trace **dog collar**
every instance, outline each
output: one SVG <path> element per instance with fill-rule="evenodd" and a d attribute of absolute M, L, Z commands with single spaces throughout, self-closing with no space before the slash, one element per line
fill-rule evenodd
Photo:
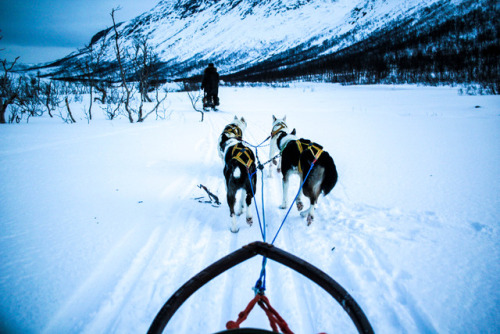
<path fill-rule="evenodd" d="M 281 143 L 282 139 L 286 137 L 288 134 L 284 131 L 280 131 L 278 134 L 277 140 L 276 142 L 277 146 L 280 151 L 281 154 L 286 145 L 285 144 L 283 148 L 281 148 Z"/>

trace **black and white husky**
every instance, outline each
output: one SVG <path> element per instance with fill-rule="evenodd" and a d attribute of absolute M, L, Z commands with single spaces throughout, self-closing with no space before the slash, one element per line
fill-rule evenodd
<path fill-rule="evenodd" d="M 224 169 L 223 171 L 226 183 L 227 200 L 232 220 L 231 231 L 235 233 L 239 231 L 236 215 L 241 215 L 244 209 L 246 212 L 246 220 L 249 225 L 252 225 L 253 221 L 251 210 L 251 205 L 253 194 L 256 189 L 256 167 L 254 153 L 246 146 L 242 142 L 243 132 L 246 128 L 246 123 L 243 117 L 239 120 L 236 116 L 233 121 L 225 127 L 219 138 L 218 147 L 219 156 L 224 160 Z M 236 196 L 239 190 L 241 193 L 238 209 L 235 214 Z M 249 175 L 252 175 L 250 180 Z"/>
<path fill-rule="evenodd" d="M 299 211 L 303 210 L 303 204 L 301 198 L 302 192 L 310 201 L 310 208 L 300 213 L 303 217 L 307 216 L 307 222 L 309 226 L 314 220 L 314 211 L 319 196 L 322 191 L 325 196 L 335 187 L 338 177 L 336 167 L 332 158 L 321 146 L 306 139 L 297 138 L 295 130 L 290 131 L 286 123 L 286 116 L 282 119 L 277 119 L 273 114 L 273 125 L 271 134 L 270 159 L 274 157 L 277 153 L 281 152 L 281 166 L 278 166 L 278 171 L 280 168 L 283 178 L 283 200 L 280 208 L 283 209 L 287 208 L 287 198 L 289 183 L 289 179 L 292 173 L 298 173 L 301 185 L 309 171 L 309 173 L 301 191 L 297 198 L 296 204 Z M 314 161 L 314 167 L 310 168 Z"/>

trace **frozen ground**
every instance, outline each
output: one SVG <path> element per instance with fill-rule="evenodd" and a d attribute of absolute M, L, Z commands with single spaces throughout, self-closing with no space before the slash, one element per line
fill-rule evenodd
<path fill-rule="evenodd" d="M 500 237 L 500 96 L 460 96 L 456 89 L 407 86 L 343 86 L 324 84 L 297 84 L 289 88 L 221 88 L 221 111 L 206 113 L 204 123 L 191 107 L 186 93 L 171 93 L 168 119 L 156 121 L 152 117 L 142 124 L 130 124 L 124 119 L 114 121 L 98 120 L 67 125 L 58 120 L 30 119 L 30 124 L 4 125 L 0 128 L 1 227 L 0 238 L 0 332 L 22 333 L 145 333 L 162 304 L 186 281 L 208 265 L 244 245 L 261 238 L 257 223 L 250 227 L 241 218 L 239 234 L 230 233 L 221 162 L 216 152 L 216 142 L 223 128 L 236 115 L 245 117 L 248 123 L 245 139 L 256 144 L 268 136 L 273 115 L 286 116 L 290 127 L 296 127 L 299 136 L 321 143 L 336 161 L 340 180 L 330 195 L 320 198 L 315 222 L 309 228 L 294 208 L 275 244 L 313 264 L 333 277 L 358 301 L 377 333 L 497 333 L 500 329 Z M 267 296 L 295 333 L 347 333 L 355 331 L 346 314 L 324 291 L 292 270 L 270 260 L 267 266 Z M 178 310 L 165 333 L 208 333 L 221 330 L 253 299 L 253 287 L 260 271 L 261 258 L 256 257 L 221 275 L 196 293 Z M 286 212 L 278 209 L 281 199 L 281 178 L 265 169 L 265 204 L 269 235 L 273 235 Z M 223 200 L 219 209 L 193 200 L 205 193 L 196 187 L 201 182 Z M 260 308 L 254 310 L 244 325 L 269 329 L 268 322 Z M 259 149 L 260 158 L 267 161 L 267 148 Z M 260 204 L 260 175 L 257 200 Z"/>

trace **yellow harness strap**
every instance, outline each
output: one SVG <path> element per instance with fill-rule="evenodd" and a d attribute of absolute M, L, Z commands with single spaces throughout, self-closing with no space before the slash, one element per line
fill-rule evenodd
<path fill-rule="evenodd" d="M 230 124 L 226 126 L 224 130 L 225 133 L 234 134 L 237 138 L 241 138 L 242 137 L 242 133 L 241 129 L 237 126 L 233 124 Z"/>
<path fill-rule="evenodd" d="M 314 162 L 319 158 L 323 151 L 323 150 L 318 144 L 312 143 L 302 142 L 300 138 L 299 140 L 295 140 L 300 154 L 302 155 L 303 152 L 309 150 L 311 151 L 311 153 L 315 159 Z M 299 158 L 298 167 L 299 173 L 302 173 L 301 163 Z"/>
<path fill-rule="evenodd" d="M 286 124 L 282 122 L 280 123 L 278 123 L 279 127 L 275 130 L 271 132 L 271 137 L 273 137 L 283 129 L 286 128 Z"/>
<path fill-rule="evenodd" d="M 240 146 L 240 144 L 238 144 L 233 147 L 231 155 L 232 155 L 232 159 L 235 159 L 249 169 L 251 165 L 253 162 L 253 160 L 250 155 L 248 147 Z M 242 158 L 242 156 L 246 156 L 247 160 L 247 162 L 245 162 Z M 238 151 L 235 155 L 236 150 L 238 150 Z"/>

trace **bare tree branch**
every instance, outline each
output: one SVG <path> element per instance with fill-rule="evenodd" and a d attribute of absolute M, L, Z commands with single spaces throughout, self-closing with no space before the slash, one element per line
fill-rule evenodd
<path fill-rule="evenodd" d="M 120 74 L 122 85 L 122 87 L 125 92 L 125 97 L 124 104 L 130 124 L 134 122 L 132 115 L 132 111 L 130 107 L 131 91 L 127 84 L 124 66 L 122 61 L 121 48 L 119 44 L 119 35 L 116 24 L 115 19 L 115 12 L 121 8 L 119 6 L 117 9 L 113 8 L 111 14 L 113 25 L 113 29 L 115 34 L 114 38 L 115 44 L 115 50 L 117 61 L 119 66 Z"/>
<path fill-rule="evenodd" d="M 183 88 L 187 93 L 190 100 L 192 106 L 194 110 L 201 113 L 201 122 L 205 121 L 204 120 L 204 110 L 197 107 L 197 103 L 202 99 L 202 95 L 201 91 L 189 84 L 185 82 L 183 84 Z"/>

